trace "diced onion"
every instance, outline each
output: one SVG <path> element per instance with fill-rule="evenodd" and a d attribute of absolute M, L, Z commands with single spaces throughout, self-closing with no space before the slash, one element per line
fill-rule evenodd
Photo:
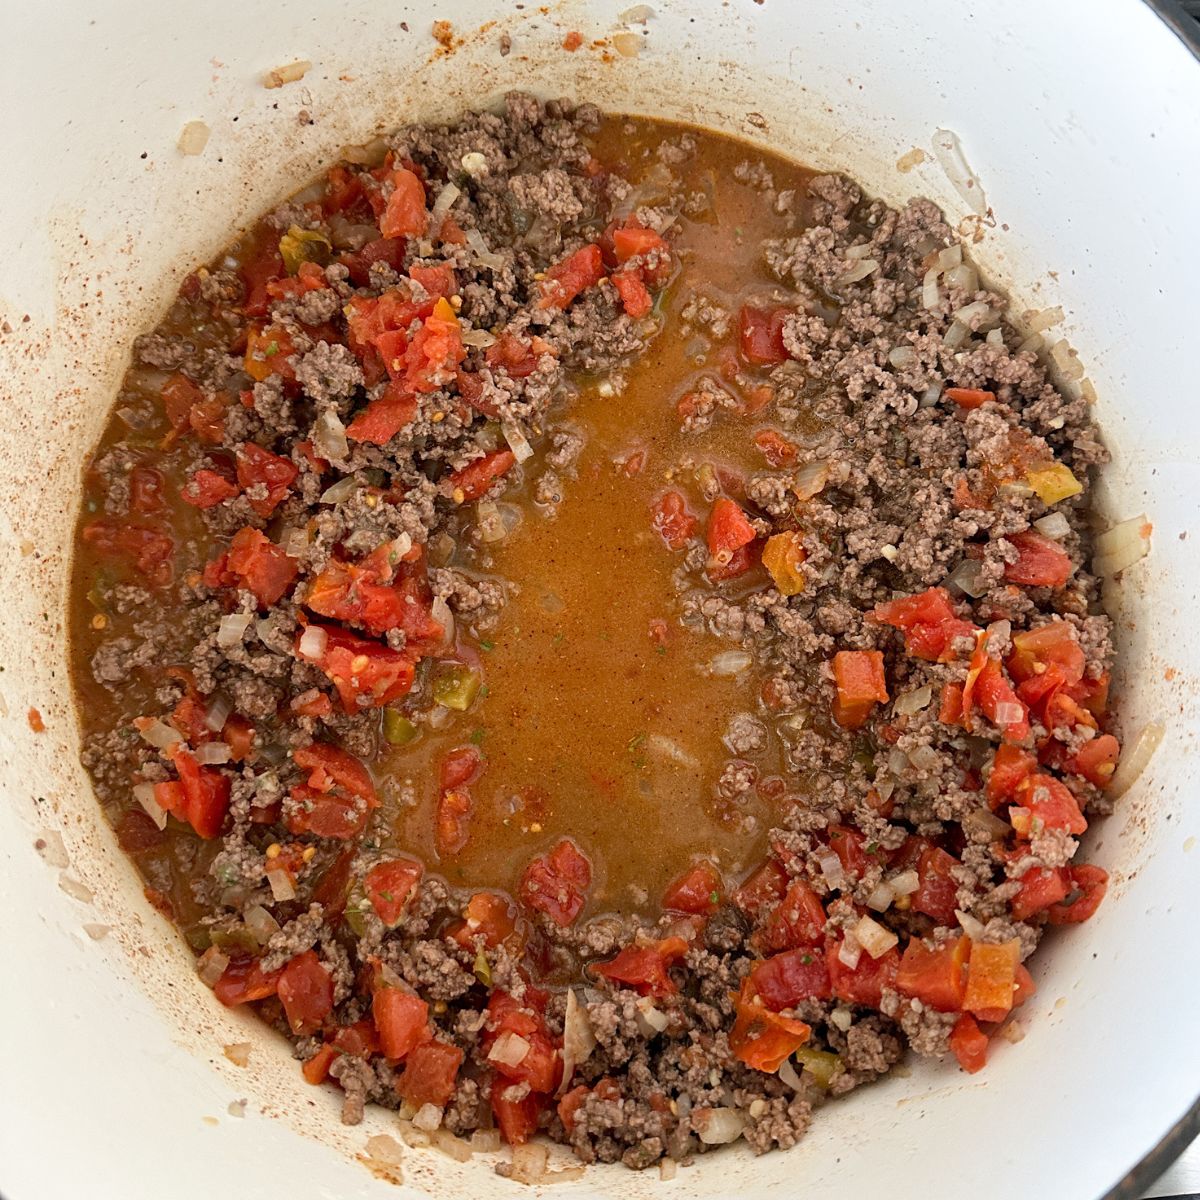
<path fill-rule="evenodd" d="M 1001 484 L 997 490 L 1000 495 L 1010 498 L 1026 499 L 1034 495 L 1033 489 L 1029 484 L 1018 481 L 1010 481 Z"/>
<path fill-rule="evenodd" d="M 229 965 L 230 959 L 216 947 L 212 945 L 200 957 L 197 962 L 197 973 L 202 982 L 211 988 L 218 982 Z"/>
<path fill-rule="evenodd" d="M 252 614 L 238 612 L 222 616 L 219 623 L 216 640 L 218 646 L 223 649 L 228 649 L 240 643 L 252 619 Z"/>
<path fill-rule="evenodd" d="M 984 926 L 978 919 L 964 911 L 959 909 L 954 912 L 960 926 L 972 941 L 980 941 L 984 935 Z"/>
<path fill-rule="evenodd" d="M 465 230 L 466 240 L 478 264 L 493 271 L 502 269 L 505 261 L 501 254 L 491 251 L 481 233 L 478 229 L 473 227 Z"/>
<path fill-rule="evenodd" d="M 965 558 L 959 562 L 946 578 L 946 586 L 956 588 L 972 598 L 977 598 L 985 593 L 986 587 L 982 581 L 983 563 L 978 559 Z"/>
<path fill-rule="evenodd" d="M 426 1132 L 431 1132 L 439 1127 L 442 1121 L 442 1110 L 437 1106 L 431 1103 L 425 1103 L 420 1106 L 412 1118 L 412 1125 Z"/>
<path fill-rule="evenodd" d="M 1065 380 L 1074 381 L 1083 377 L 1084 369 L 1076 353 L 1069 345 L 1065 339 L 1060 339 L 1051 347 L 1050 356 Z"/>
<path fill-rule="evenodd" d="M 641 40 L 640 35 L 630 32 L 618 32 L 613 35 L 612 40 L 613 47 L 621 55 L 628 58 L 637 58 L 640 50 Z"/>
<path fill-rule="evenodd" d="M 844 257 L 849 260 L 856 261 L 868 258 L 872 251 L 872 244 L 869 242 L 864 242 L 847 248 L 844 253 Z"/>
<path fill-rule="evenodd" d="M 669 1017 L 654 1005 L 653 1001 L 648 997 L 642 997 L 637 1003 L 637 1023 L 646 1037 L 652 1037 L 666 1029 L 669 1024 Z"/>
<path fill-rule="evenodd" d="M 875 911 L 884 912 L 891 906 L 896 894 L 888 881 L 881 881 L 871 892 L 866 901 L 867 906 Z"/>
<path fill-rule="evenodd" d="M 1029 335 L 1038 334 L 1065 320 L 1064 310 L 1059 304 L 1039 311 L 1031 311 L 1025 314 L 1025 328 Z"/>
<path fill-rule="evenodd" d="M 260 945 L 265 945 L 273 935 L 280 931 L 280 924 L 269 911 L 261 905 L 253 905 L 244 912 L 243 919 L 247 928 L 251 934 Z"/>
<path fill-rule="evenodd" d="M 659 1170 L 660 1180 L 664 1182 L 671 1181 L 676 1177 L 679 1165 L 677 1160 L 668 1155 L 659 1160 Z"/>
<path fill-rule="evenodd" d="M 349 499 L 359 490 L 360 485 L 358 479 L 351 475 L 340 479 L 325 490 L 320 497 L 320 502 L 327 504 L 337 504 Z"/>
<path fill-rule="evenodd" d="M 280 540 L 280 544 L 285 553 L 294 558 L 300 558 L 307 549 L 309 542 L 309 536 L 307 530 L 303 528 L 291 528 Z"/>
<path fill-rule="evenodd" d="M 499 1131 L 495 1129 L 480 1129 L 473 1132 L 469 1141 L 473 1150 L 479 1153 L 494 1153 L 500 1149 L 502 1141 Z"/>
<path fill-rule="evenodd" d="M 479 178 L 487 174 L 489 169 L 486 156 L 481 151 L 469 151 L 461 157 L 460 164 L 464 172 L 473 178 Z"/>
<path fill-rule="evenodd" d="M 1004 346 L 1004 337 L 1003 330 L 998 326 L 988 331 L 985 341 L 990 345 L 999 346 Z"/>
<path fill-rule="evenodd" d="M 139 722 L 136 728 L 142 739 L 157 749 L 166 749 L 183 740 L 182 735 L 176 730 L 158 718 L 154 718 L 146 722 Z"/>
<path fill-rule="evenodd" d="M 960 322 L 972 329 L 976 328 L 994 314 L 992 308 L 984 301 L 980 300 L 969 303 L 957 309 L 952 314 L 956 321 Z"/>
<path fill-rule="evenodd" d="M 430 727 L 434 729 L 440 729 L 445 727 L 451 719 L 451 714 L 450 709 L 443 705 L 439 704 L 430 709 L 427 720 Z"/>
<path fill-rule="evenodd" d="M 838 952 L 838 961 L 851 970 L 855 970 L 860 960 L 863 948 L 852 931 L 846 933 Z"/>
<path fill-rule="evenodd" d="M 309 660 L 320 660 L 324 655 L 327 646 L 328 636 L 326 629 L 315 625 L 308 625 L 301 636 L 298 647 L 299 655 L 303 658 Z"/>
<path fill-rule="evenodd" d="M 232 701 L 225 695 L 219 693 L 212 698 L 208 706 L 204 721 L 206 728 L 214 733 L 221 733 L 233 708 Z"/>
<path fill-rule="evenodd" d="M 558 1090 L 559 1095 L 567 1089 L 576 1068 L 589 1058 L 597 1044 L 595 1035 L 585 1006 L 580 1004 L 574 989 L 567 988 L 563 1035 L 563 1074 Z"/>
<path fill-rule="evenodd" d="M 881 925 L 869 916 L 863 915 L 852 930 L 853 935 L 862 947 L 872 958 L 877 959 L 897 944 L 899 940 L 897 934 Z"/>
<path fill-rule="evenodd" d="M 453 641 L 455 632 L 455 617 L 446 600 L 440 596 L 435 596 L 431 606 L 431 614 L 433 618 L 443 628 L 443 644 L 447 644 Z"/>
<path fill-rule="evenodd" d="M 1070 525 L 1065 514 L 1060 511 L 1054 511 L 1034 522 L 1034 527 L 1045 536 L 1059 541 L 1070 533 Z"/>
<path fill-rule="evenodd" d="M 501 423 L 501 430 L 503 435 L 519 464 L 528 460 L 533 454 L 533 449 L 520 427 L 514 423 L 506 421 Z"/>
<path fill-rule="evenodd" d="M 920 408 L 927 408 L 936 405 L 941 397 L 943 388 L 943 384 L 939 381 L 930 384 L 921 395 L 918 403 Z"/>
<path fill-rule="evenodd" d="M 544 1183 L 547 1172 L 548 1150 L 541 1142 L 532 1141 L 519 1145 L 513 1145 L 511 1152 L 511 1166 L 509 1177 L 519 1183 L 534 1185 Z"/>
<path fill-rule="evenodd" d="M 295 884 L 288 870 L 282 866 L 275 869 L 268 868 L 266 872 L 267 878 L 274 900 L 281 902 L 289 901 L 295 898 L 296 894 Z"/>
<path fill-rule="evenodd" d="M 625 24 L 635 23 L 644 23 L 654 15 L 654 11 L 648 4 L 637 4 L 619 14 L 618 19 Z"/>
<path fill-rule="evenodd" d="M 896 874 L 889 882 L 895 896 L 904 896 L 909 895 L 917 891 L 920 885 L 919 875 L 915 869 L 909 869 Z"/>
<path fill-rule="evenodd" d="M 1025 719 L 1026 711 L 1023 705 L 1018 702 L 1006 701 L 1000 701 L 995 705 L 994 722 L 997 726 L 1005 726 L 1018 723 Z"/>
<path fill-rule="evenodd" d="M 980 217 L 987 217 L 988 206 L 979 180 L 967 163 L 958 137 L 954 132 L 946 129 L 936 129 L 932 139 L 934 154 L 954 189 L 973 212 Z"/>
<path fill-rule="evenodd" d="M 446 182 L 438 193 L 431 208 L 428 226 L 428 236 L 435 239 L 439 234 L 446 216 L 461 194 L 461 189 L 452 182 Z"/>
<path fill-rule="evenodd" d="M 938 283 L 938 272 L 935 268 L 927 271 L 924 275 L 922 283 L 922 306 L 929 311 L 938 308 L 941 298 Z"/>
<path fill-rule="evenodd" d="M 1018 353 L 1037 353 L 1044 347 L 1044 339 L 1041 334 L 1032 334 L 1021 342 L 1017 349 Z"/>
<path fill-rule="evenodd" d="M 263 75 L 262 86 L 267 89 L 274 89 L 279 88 L 289 83 L 298 81 L 313 67 L 310 60 L 298 60 L 291 63 L 269 70 Z"/>
<path fill-rule="evenodd" d="M 981 838 L 991 841 L 1002 840 L 1012 832 L 1011 826 L 987 808 L 979 808 L 966 813 L 961 820 L 963 831 L 971 838 Z"/>
<path fill-rule="evenodd" d="M 926 684 L 896 697 L 893 707 L 896 714 L 901 715 L 911 715 L 928 707 L 932 699 L 932 684 Z"/>
<path fill-rule="evenodd" d="M 953 349 L 959 348 L 968 338 L 971 331 L 967 325 L 956 319 L 951 323 L 943 337 L 943 342 L 946 347 Z"/>
<path fill-rule="evenodd" d="M 870 275 L 880 267 L 877 260 L 870 258 L 864 258 L 858 262 L 846 272 L 835 280 L 835 285 L 843 285 L 858 282 Z"/>
<path fill-rule="evenodd" d="M 232 755 L 231 747 L 223 741 L 210 741 L 202 744 L 195 750 L 195 760 L 201 765 L 217 765 L 229 762 Z"/>
<path fill-rule="evenodd" d="M 691 1122 L 701 1141 L 707 1145 L 719 1145 L 731 1143 L 741 1136 L 746 1124 L 746 1117 L 736 1109 L 727 1107 L 697 1108 L 693 1110 Z"/>
<path fill-rule="evenodd" d="M 647 748 L 663 758 L 690 769 L 697 770 L 701 767 L 700 761 L 672 739 L 660 734 L 652 733 L 647 736 L 646 742 Z"/>
<path fill-rule="evenodd" d="M 1141 729 L 1132 742 L 1124 747 L 1117 766 L 1105 791 L 1107 796 L 1114 800 L 1123 795 L 1140 776 L 1164 737 L 1165 728 L 1160 722 L 1151 722 Z"/>
<path fill-rule="evenodd" d="M 937 270 L 941 273 L 948 273 L 962 264 L 962 247 L 960 243 L 956 242 L 940 250 L 935 265 Z"/>
<path fill-rule="evenodd" d="M 819 865 L 825 882 L 832 889 L 839 889 L 845 886 L 846 878 L 841 862 L 836 853 L 827 847 L 821 847 L 813 853 Z"/>
<path fill-rule="evenodd" d="M 478 533 L 482 541 L 489 544 L 501 541 L 508 534 L 506 529 L 497 504 L 493 501 L 482 499 L 477 502 L 476 508 Z"/>
<path fill-rule="evenodd" d="M 975 292 L 978 288 L 978 274 L 974 267 L 967 264 L 960 264 L 946 272 L 945 281 L 948 287 L 954 287 L 967 292 Z"/>
<path fill-rule="evenodd" d="M 344 425 L 334 410 L 326 409 L 316 420 L 312 428 L 312 440 L 317 455 L 333 462 L 343 460 L 349 455 L 349 447 Z"/>
<path fill-rule="evenodd" d="M 804 1085 L 790 1057 L 782 1062 L 776 1073 L 779 1079 L 788 1086 L 797 1091 L 803 1090 Z"/>
<path fill-rule="evenodd" d="M 194 120 L 186 123 L 181 130 L 177 143 L 178 150 L 185 156 L 195 156 L 201 154 L 207 145 L 211 132 L 210 128 L 204 121 Z"/>
<path fill-rule="evenodd" d="M 709 660 L 708 667 L 709 674 L 718 677 L 730 677 L 739 675 L 752 665 L 752 655 L 744 650 L 730 650 L 718 653 Z"/>
<path fill-rule="evenodd" d="M 512 1068 L 522 1063 L 530 1052 L 531 1044 L 527 1039 L 518 1034 L 511 1032 L 505 1032 L 498 1037 L 487 1056 L 490 1061 Z"/>
<path fill-rule="evenodd" d="M 465 1162 L 470 1160 L 474 1153 L 471 1143 L 457 1136 L 441 1125 L 429 1131 L 430 1143 L 435 1150 L 458 1162 Z M 440 1122 L 443 1111 L 430 1104 L 422 1108 L 434 1108 Z M 413 1119 L 414 1125 L 423 1110 L 418 1110 Z"/>
<path fill-rule="evenodd" d="M 147 782 L 135 784 L 132 790 L 135 799 L 160 830 L 166 827 L 168 814 L 156 801 L 154 791 L 154 784 Z"/>
<path fill-rule="evenodd" d="M 902 368 L 915 365 L 917 361 L 917 354 L 914 348 L 908 345 L 894 346 L 889 352 L 888 357 L 889 364 L 898 368 Z"/>
<path fill-rule="evenodd" d="M 843 1032 L 848 1031 L 853 1023 L 853 1016 L 850 1010 L 843 1007 L 839 1007 L 834 1009 L 829 1018 L 831 1024 Z"/>
<path fill-rule="evenodd" d="M 807 463 L 797 469 L 793 477 L 792 490 L 803 501 L 808 500 L 820 493 L 825 487 L 829 477 L 830 467 L 828 460 L 818 459 Z"/>
<path fill-rule="evenodd" d="M 461 334 L 462 344 L 466 346 L 485 349 L 493 345 L 496 340 L 495 336 L 485 329 L 479 328 L 464 329 Z"/>
<path fill-rule="evenodd" d="M 929 745 L 918 745 L 908 752 L 908 760 L 915 769 L 925 772 L 934 770 L 941 762 L 939 752 Z"/>
<path fill-rule="evenodd" d="M 887 764 L 888 769 L 891 773 L 898 778 L 904 774 L 910 765 L 908 756 L 904 751 L 894 747 L 889 753 Z"/>
<path fill-rule="evenodd" d="M 1115 575 L 1133 565 L 1146 555 L 1150 549 L 1149 526 L 1146 516 L 1142 514 L 1114 526 L 1094 539 L 1092 569 L 1098 576 L 1105 577 Z"/>

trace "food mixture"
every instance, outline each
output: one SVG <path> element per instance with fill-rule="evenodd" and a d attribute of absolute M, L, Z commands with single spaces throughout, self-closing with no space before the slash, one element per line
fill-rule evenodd
<path fill-rule="evenodd" d="M 157 331 L 139 339 L 111 421 L 87 470 L 72 605 L 85 766 L 151 901 L 183 931 L 218 1002 L 249 1006 L 289 1038 L 309 1084 L 339 1087 L 347 1123 L 372 1103 L 400 1109 L 410 1130 L 458 1153 L 547 1134 L 583 1159 L 644 1167 L 743 1139 L 757 1152 L 797 1142 L 822 1104 L 886 1073 L 910 1049 L 976 1071 L 1034 985 L 1026 965 L 1048 926 L 1086 920 L 1106 893 L 1106 872 L 1076 860 L 1077 839 L 1106 803 L 1119 748 L 1109 726 L 1110 629 L 1089 564 L 1088 478 L 1105 456 L 1084 401 L 1062 395 L 930 201 L 890 209 L 841 176 L 822 176 L 717 134 L 518 95 L 450 126 L 412 126 L 340 163 L 190 276 Z"/>

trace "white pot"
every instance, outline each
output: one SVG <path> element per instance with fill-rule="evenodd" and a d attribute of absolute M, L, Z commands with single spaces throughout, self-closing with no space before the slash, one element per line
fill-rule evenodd
<path fill-rule="evenodd" d="M 405 1151 L 403 1191 L 355 1161 L 371 1135 L 397 1130 L 388 1113 L 344 1129 L 334 1095 L 304 1085 L 283 1044 L 245 1015 L 222 1010 L 193 975 L 190 953 L 144 899 L 78 768 L 62 616 L 79 469 L 101 428 L 135 333 L 153 326 L 186 269 L 212 255 L 237 228 L 373 131 L 490 102 L 513 85 L 716 126 L 853 175 L 889 202 L 926 192 L 958 219 L 966 210 L 932 160 L 906 174 L 895 163 L 942 125 L 958 132 L 998 219 L 974 253 L 1026 308 L 1059 303 L 1099 395 L 1098 417 L 1114 453 L 1101 501 L 1113 515 L 1150 514 L 1155 549 L 1123 587 L 1120 698 L 1125 735 L 1161 716 L 1169 732 L 1150 769 L 1086 849 L 1116 877 L 1108 900 L 1091 923 L 1050 939 L 1036 962 L 1039 993 L 1023 1014 L 1024 1042 L 1000 1046 L 981 1076 L 925 1063 L 828 1107 L 796 1150 L 755 1159 L 740 1151 L 705 1157 L 670 1184 L 615 1168 L 592 1171 L 564 1195 L 875 1196 L 1098 1197 L 1119 1181 L 1188 1111 L 1200 1089 L 1200 852 L 1188 852 L 1200 830 L 1196 611 L 1200 531 L 1196 197 L 1200 192 L 1200 63 L 1150 8 L 1137 3 L 926 0 L 736 0 L 726 5 L 659 0 L 638 59 L 558 48 L 566 29 L 605 37 L 628 0 L 517 9 L 498 0 L 441 0 L 429 9 L 388 0 L 88 4 L 8 5 L 0 64 L 0 206 L 3 547 L 0 642 L 0 1187 L 9 1200 L 326 1196 L 355 1197 L 525 1195 L 479 1159 L 463 1166 L 429 1152 Z M 315 64 L 300 83 L 264 91 L 262 71 L 300 58 Z M 181 157 L 175 139 L 191 119 L 213 129 L 203 155 Z M 430 37 L 432 17 L 451 20 L 464 43 L 447 54 Z M 233 1066 L 220 1047 L 252 1041 L 250 1067 Z M 34 843 L 57 831 L 67 862 Z M 36 705 L 48 730 L 31 733 L 25 713 Z M 501 28 L 513 34 L 513 53 L 498 55 Z"/>

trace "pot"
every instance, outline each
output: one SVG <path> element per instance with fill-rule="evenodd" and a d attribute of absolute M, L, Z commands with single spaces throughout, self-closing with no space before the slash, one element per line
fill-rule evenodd
<path fill-rule="evenodd" d="M 436 7 L 352 0 L 333 9 L 319 1 L 87 6 L 71 0 L 50 20 L 35 5 L 12 9 L 4 46 L 0 373 L 8 397 L 0 453 L 5 570 L 0 581 L 0 902 L 2 909 L 0 1184 L 9 1200 L 306 1195 L 354 1197 L 526 1195 L 481 1157 L 465 1163 L 406 1147 L 397 1170 L 384 1160 L 396 1119 L 374 1112 L 361 1127 L 341 1127 L 336 1097 L 303 1084 L 282 1042 L 246 1014 L 222 1010 L 195 976 L 190 952 L 144 898 L 82 774 L 67 669 L 63 608 L 80 468 L 101 428 L 136 332 L 153 326 L 187 270 L 350 145 L 406 120 L 448 116 L 519 86 L 721 128 L 824 168 L 843 168 L 890 203 L 927 193 L 957 221 L 968 211 L 930 153 L 935 128 L 957 131 L 995 215 L 973 249 L 980 266 L 1029 309 L 1058 304 L 1097 395 L 1097 416 L 1114 454 L 1099 499 L 1109 516 L 1149 515 L 1154 549 L 1114 590 L 1123 671 L 1118 681 L 1124 739 L 1159 718 L 1167 734 L 1151 765 L 1085 849 L 1114 875 L 1109 898 L 1092 922 L 1050 940 L 1035 962 L 1039 992 L 1023 1013 L 1024 1041 L 1000 1047 L 979 1077 L 924 1061 L 827 1108 L 797 1149 L 756 1159 L 739 1150 L 704 1157 L 671 1184 L 616 1168 L 595 1169 L 563 1193 L 635 1199 L 682 1186 L 695 1198 L 809 1193 L 836 1196 L 1090 1197 L 1134 1194 L 1154 1167 L 1134 1168 L 1176 1126 L 1176 1142 L 1195 1126 L 1200 1034 L 1193 1007 L 1200 980 L 1200 757 L 1200 640 L 1194 635 L 1200 534 L 1200 408 L 1194 394 L 1197 305 L 1195 217 L 1200 178 L 1200 63 L 1150 6 L 1010 0 L 1003 6 L 881 0 L 707 4 L 655 0 L 635 58 L 590 43 L 620 28 L 611 0 L 519 7 L 492 0 L 441 0 Z M 264 70 L 311 59 L 302 80 L 265 90 Z M 192 120 L 210 131 L 202 153 L 183 156 L 176 140 Z M 590 44 L 572 55 L 560 48 L 566 30 L 580 29 Z M 249 1065 L 237 1066 L 221 1048 L 249 1042 Z M 453 26 L 440 43 L 430 35 L 433 14 Z M 35 734 L 26 715 L 35 707 L 46 727 Z"/>

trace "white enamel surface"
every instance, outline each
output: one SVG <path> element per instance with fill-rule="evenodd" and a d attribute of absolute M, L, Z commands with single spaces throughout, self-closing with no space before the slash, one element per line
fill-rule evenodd
<path fill-rule="evenodd" d="M 657 0 L 643 57 L 607 63 L 589 49 L 570 56 L 556 48 L 567 28 L 603 37 L 626 0 L 520 11 L 498 3 L 439 0 L 435 12 L 385 1 L 89 5 L 73 0 L 56 10 L 12 5 L 0 54 L 0 324 L 0 387 L 6 406 L 0 437 L 0 698 L 0 1189 L 9 1200 L 252 1197 L 468 1197 L 528 1194 L 489 1169 L 407 1150 L 402 1191 L 354 1161 L 371 1134 L 396 1130 L 386 1114 L 344 1130 L 333 1097 L 304 1085 L 283 1047 L 248 1020 L 221 1010 L 191 973 L 189 953 L 148 906 L 96 809 L 80 769 L 66 680 L 62 609 L 77 471 L 100 428 L 135 332 L 152 326 L 184 271 L 217 250 L 227 235 L 374 130 L 490 101 L 513 85 L 739 131 L 817 165 L 844 168 L 892 202 L 920 190 L 964 213 L 933 162 L 902 175 L 895 160 L 944 125 L 958 132 L 1001 224 L 976 247 L 977 259 L 1027 307 L 1061 302 L 1100 399 L 1098 414 L 1115 455 L 1103 492 L 1113 514 L 1148 513 L 1155 524 L 1154 552 L 1125 585 L 1122 630 L 1125 732 L 1164 715 L 1170 731 L 1150 771 L 1086 848 L 1117 880 L 1097 919 L 1046 946 L 1020 1045 L 1000 1045 L 982 1076 L 925 1066 L 828 1107 L 796 1151 L 759 1158 L 724 1152 L 681 1172 L 674 1183 L 608 1169 L 554 1195 L 835 1196 L 1097 1197 L 1166 1132 L 1200 1090 L 1198 887 L 1200 808 L 1196 754 L 1200 408 L 1196 403 L 1196 197 L 1200 182 L 1200 65 L 1142 5 L 1018 1 L 970 7 L 957 0 L 773 0 L 720 4 Z M 59 830 L 90 904 L 66 894 L 33 842 Z M 259 87 L 260 72 L 299 57 L 315 63 L 303 81 L 272 92 Z M 202 156 L 184 160 L 174 147 L 183 124 L 203 118 L 214 131 Z M 452 20 L 466 42 L 451 55 L 435 54 L 431 16 Z M 221 1044 L 253 1040 L 250 1068 L 232 1066 Z M 24 717 L 35 704 L 49 730 L 33 736 Z M 501 26 L 515 37 L 508 59 L 496 52 Z M 85 921 L 113 928 L 100 942 L 83 932 Z M 242 1120 L 226 1110 L 238 1098 L 249 1100 Z"/>

